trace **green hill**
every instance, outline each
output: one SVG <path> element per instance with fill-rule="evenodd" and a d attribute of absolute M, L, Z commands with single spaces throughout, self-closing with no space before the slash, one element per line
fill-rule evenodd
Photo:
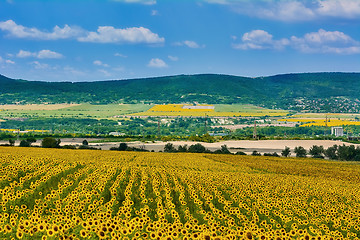
<path fill-rule="evenodd" d="M 19 103 L 75 103 L 86 102 L 100 104 L 119 102 L 130 103 L 141 102 L 166 103 L 174 103 L 193 102 L 225 104 L 238 103 L 247 103 L 274 108 L 292 109 L 301 110 L 322 108 L 318 111 L 336 111 L 340 101 L 347 109 L 357 105 L 360 94 L 360 73 L 305 73 L 301 74 L 288 74 L 265 77 L 252 78 L 224 75 L 209 74 L 191 75 L 183 75 L 164 77 L 124 80 L 89 82 L 49 82 L 17 80 L 0 75 L 0 104 Z"/>

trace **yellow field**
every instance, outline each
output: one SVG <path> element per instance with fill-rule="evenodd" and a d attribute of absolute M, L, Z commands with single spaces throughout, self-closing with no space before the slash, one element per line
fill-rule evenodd
<path fill-rule="evenodd" d="M 148 112 L 194 112 L 192 113 L 201 112 L 212 112 L 215 110 L 213 109 L 186 109 L 182 107 L 184 106 L 188 106 L 190 105 L 176 104 L 169 104 L 165 105 L 156 105 L 147 111 Z M 209 106 L 213 107 L 213 105 L 198 105 L 201 106 Z"/>
<path fill-rule="evenodd" d="M 356 116 L 357 117 L 360 118 L 360 114 L 354 114 L 336 113 L 303 113 L 299 114 L 295 114 L 292 116 L 290 117 L 295 118 L 321 118 L 325 119 L 326 117 L 330 118 L 341 119 L 347 119 L 354 120 Z"/>
<path fill-rule="evenodd" d="M 360 164 L 320 160 L 223 155 L 146 153 L 78 150 L 57 150 L 30 148 L 10 148 L 0 147 L 0 205 L 0 239 L 18 238 L 29 239 L 70 239 L 154 239 L 313 239 L 358 239 L 360 232 Z"/>
<path fill-rule="evenodd" d="M 249 105 L 251 108 L 242 107 L 238 107 L 242 105 L 234 105 L 234 111 L 224 112 L 217 110 L 216 104 L 214 109 L 184 109 L 183 106 L 187 106 L 189 105 L 177 104 L 169 104 L 165 105 L 156 105 L 150 109 L 144 112 L 135 113 L 129 115 L 138 116 L 167 116 L 202 117 L 208 116 L 211 117 L 250 117 L 273 116 L 284 116 L 288 114 L 288 111 L 279 110 L 275 110 L 267 109 Z M 232 105 L 228 105 L 227 109 L 232 109 Z M 199 106 L 214 106 L 214 105 L 196 105 Z M 222 105 L 221 108 L 225 108 Z M 241 109 L 238 112 L 237 109 Z"/>
<path fill-rule="evenodd" d="M 326 123 L 326 118 L 322 119 L 318 118 L 312 118 L 314 119 L 308 118 L 292 118 L 288 119 L 282 119 L 278 121 L 294 122 L 298 122 L 301 123 L 300 127 L 317 126 L 326 126 L 330 127 L 335 126 L 356 125 L 360 125 L 360 122 L 358 121 L 349 120 L 341 119 L 334 119 L 328 118 Z"/>

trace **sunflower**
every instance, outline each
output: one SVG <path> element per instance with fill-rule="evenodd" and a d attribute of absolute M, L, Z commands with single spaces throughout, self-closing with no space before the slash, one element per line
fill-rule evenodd
<path fill-rule="evenodd" d="M 80 231 L 80 236 L 84 238 L 88 235 L 87 234 L 86 230 L 82 229 Z"/>
<path fill-rule="evenodd" d="M 18 239 L 22 239 L 24 235 L 23 232 L 19 231 L 17 231 L 16 236 Z"/>

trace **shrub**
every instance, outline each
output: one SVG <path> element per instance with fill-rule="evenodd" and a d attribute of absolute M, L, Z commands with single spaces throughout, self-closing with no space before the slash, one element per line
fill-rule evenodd
<path fill-rule="evenodd" d="M 235 153 L 237 154 L 235 155 L 247 155 L 245 152 L 239 151 Z"/>
<path fill-rule="evenodd" d="M 256 156 L 261 156 L 261 153 L 257 152 L 259 151 L 254 150 L 251 155 Z"/>

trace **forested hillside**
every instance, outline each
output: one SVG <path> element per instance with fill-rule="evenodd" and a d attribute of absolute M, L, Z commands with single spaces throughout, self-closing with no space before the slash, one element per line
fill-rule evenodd
<path fill-rule="evenodd" d="M 18 103 L 22 104 L 31 103 L 76 103 L 85 102 L 103 104 L 118 102 L 129 103 L 142 102 L 165 103 L 174 103 L 195 102 L 215 104 L 226 103 L 249 103 L 267 107 L 300 110 L 353 112 L 359 110 L 360 82 L 360 73 L 306 73 L 302 74 L 290 74 L 253 78 L 214 74 L 186 75 L 126 80 L 120 80 L 89 82 L 49 82 L 16 80 L 0 75 L 0 104 Z"/>

